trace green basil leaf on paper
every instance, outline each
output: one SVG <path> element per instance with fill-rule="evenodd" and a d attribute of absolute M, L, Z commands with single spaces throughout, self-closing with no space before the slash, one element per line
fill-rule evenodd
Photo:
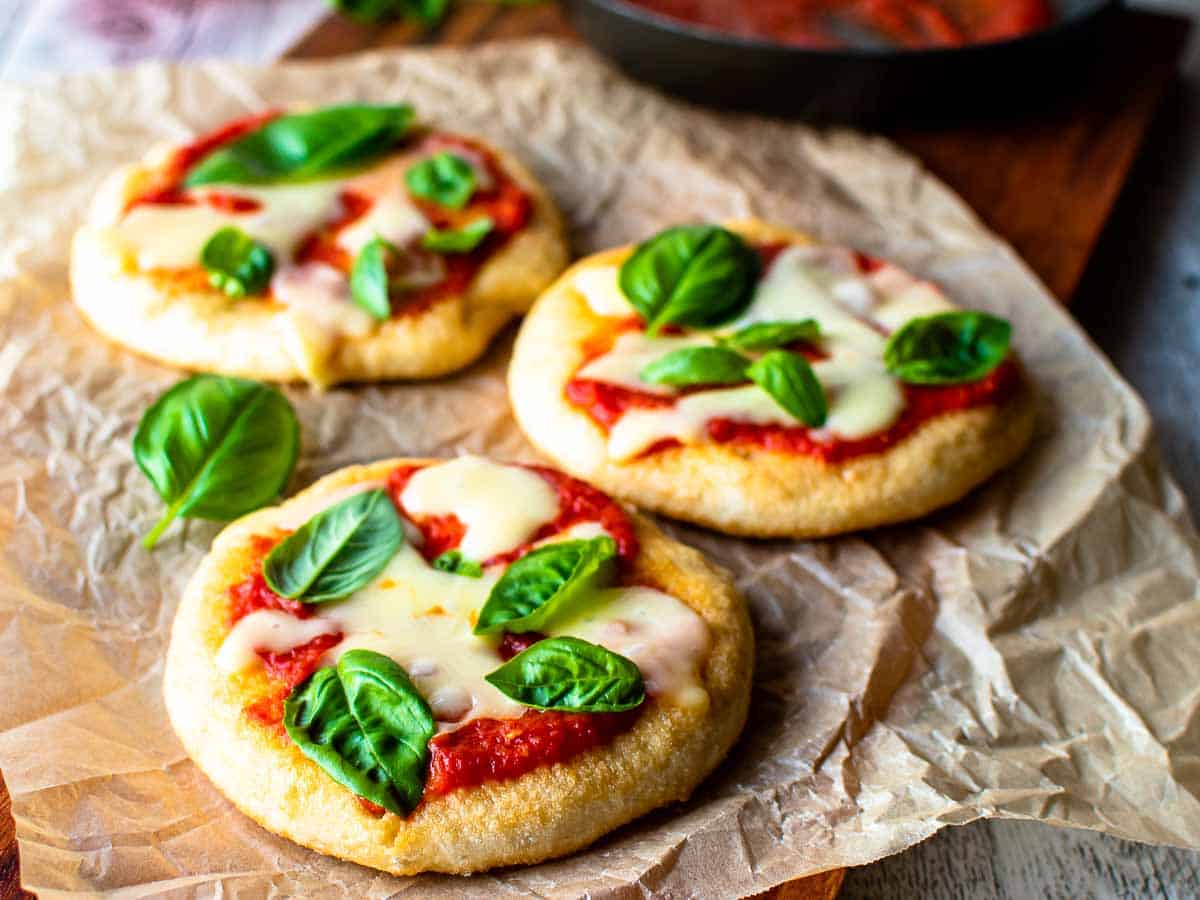
<path fill-rule="evenodd" d="M 760 269 L 759 256 L 741 237 L 725 229 L 710 225 L 689 225 L 670 228 L 643 242 L 621 266 L 619 280 L 621 290 L 646 322 L 648 334 L 654 335 L 667 324 L 707 327 L 715 326 L 733 318 L 747 307 L 751 300 Z"/>
<path fill-rule="evenodd" d="M 211 152 L 191 168 L 183 183 L 188 188 L 209 184 L 264 184 L 305 181 L 340 173 L 366 164 L 391 151 L 408 131 L 414 119 L 413 107 L 405 105 L 355 105 L 330 106 L 311 112 L 281 116 L 238 139 Z"/>
<path fill-rule="evenodd" d="M 356 21 L 366 23 L 377 23 L 404 19 L 416 21 L 426 25 L 434 25 L 443 19 L 450 0 L 328 0 L 330 5 L 348 17 Z"/>
<path fill-rule="evenodd" d="M 299 451 L 300 427 L 292 407 L 278 390 L 254 381 L 211 375 L 196 375 L 177 384 L 162 395 L 145 413 L 133 438 L 133 457 L 169 508 L 143 542 L 150 549 L 177 516 L 228 521 L 258 508 L 276 498 L 291 476 Z"/>
<path fill-rule="evenodd" d="M 377 235 L 364 245 L 356 257 L 351 271 L 350 284 L 351 297 L 354 303 L 374 318 L 381 321 L 388 319 L 391 315 L 390 292 L 390 284 L 386 264 L 386 255 L 394 250 L 391 244 Z"/>
<path fill-rule="evenodd" d="M 209 274 L 210 283 L 228 296 L 237 298 L 265 293 L 275 268 L 274 260 L 269 249 L 236 227 L 228 226 L 217 230 L 203 246 L 200 256 L 200 263 Z"/>
<path fill-rule="evenodd" d="M 411 810 L 406 797 L 394 784 L 388 771 L 375 754 L 370 741 L 354 716 L 336 668 L 322 668 L 294 689 L 284 704 L 284 726 L 289 736 L 299 749 L 336 781 L 354 793 L 398 815 L 405 815 Z"/>
<path fill-rule="evenodd" d="M 372 754 L 388 775 L 393 790 L 399 797 L 405 814 L 415 808 L 422 798 L 428 759 L 428 744 L 436 731 L 434 717 L 428 705 L 402 668 L 389 658 L 374 651 L 355 649 L 344 653 L 336 666 L 350 711 L 362 732 Z"/>
<path fill-rule="evenodd" d="M 436 570 L 473 578 L 480 578 L 483 574 L 483 569 L 480 563 L 466 559 L 460 551 L 456 549 L 445 552 L 433 560 L 432 565 Z"/>
<path fill-rule="evenodd" d="M 1012 328 L 1009 322 L 982 312 L 958 311 L 932 315 L 911 320 L 891 336 L 885 348 L 884 361 L 889 372 L 907 383 L 934 385 L 977 381 L 995 369 L 1008 355 Z"/>
<path fill-rule="evenodd" d="M 798 341 L 812 343 L 820 337 L 819 323 L 812 319 L 805 320 L 755 323 L 740 329 L 731 335 L 719 336 L 716 341 L 723 346 L 744 351 L 763 351 L 781 348 Z"/>
<path fill-rule="evenodd" d="M 263 562 L 263 575 L 270 588 L 281 596 L 307 603 L 315 603 L 342 598 L 370 583 L 386 566 L 403 543 L 404 533 L 401 521 L 387 493 L 381 489 L 358 493 L 330 506 L 313 517 L 274 548 Z"/>
<path fill-rule="evenodd" d="M 540 630 L 543 624 L 581 595 L 608 585 L 616 574 L 616 544 L 609 536 L 601 536 L 591 539 L 556 542 L 531 551 L 508 566 L 491 591 L 479 615 L 474 634 L 489 634 L 507 630 L 516 633 Z"/>
<path fill-rule="evenodd" d="M 772 350 L 747 368 L 748 377 L 767 392 L 786 411 L 807 426 L 816 428 L 824 425 L 828 415 L 827 401 L 824 390 L 807 360 L 802 356 L 782 350 Z"/>
<path fill-rule="evenodd" d="M 746 371 L 751 361 L 734 350 L 722 347 L 701 346 L 681 348 L 668 354 L 644 367 L 640 373 L 641 380 L 648 383 L 682 386 L 713 384 L 736 384 L 747 380 Z"/>
<path fill-rule="evenodd" d="M 489 217 L 481 217 L 460 228 L 442 230 L 432 229 L 424 234 L 421 245 L 428 250 L 440 253 L 466 253 L 473 250 L 490 234 L 494 227 L 494 221 Z"/>
<path fill-rule="evenodd" d="M 564 636 L 544 639 L 531 646 L 485 677 L 487 681 L 507 696 L 524 705 L 539 709 L 579 712 L 617 712 L 638 707 L 645 700 L 644 681 L 639 669 L 632 661 L 603 647 L 577 638 Z"/>
<path fill-rule="evenodd" d="M 450 152 L 443 151 L 420 161 L 409 167 L 405 174 L 406 185 L 412 195 L 452 209 L 463 209 L 475 191 L 477 181 L 475 172 L 471 164 L 461 157 Z"/>

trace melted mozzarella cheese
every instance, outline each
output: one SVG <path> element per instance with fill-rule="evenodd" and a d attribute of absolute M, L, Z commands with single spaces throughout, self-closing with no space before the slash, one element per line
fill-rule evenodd
<path fill-rule="evenodd" d="M 582 295 L 593 312 L 600 316 L 611 317 L 629 317 L 637 314 L 619 287 L 619 267 L 607 265 L 583 268 L 575 275 L 572 284 L 575 290 Z"/>
<path fill-rule="evenodd" d="M 454 514 L 466 528 L 459 549 L 467 559 L 482 561 L 515 548 L 527 541 L 541 526 L 555 518 L 559 511 L 558 495 L 545 479 L 533 472 L 519 467 L 498 464 L 478 457 L 464 456 L 450 462 L 421 469 L 411 477 L 401 496 L 403 507 L 412 514 L 432 516 Z"/>
<path fill-rule="evenodd" d="M 829 414 L 825 425 L 812 433 L 815 440 L 860 439 L 885 430 L 901 415 L 905 401 L 901 383 L 887 372 L 882 358 L 888 334 L 912 318 L 954 308 L 933 285 L 918 280 L 894 266 L 885 265 L 868 275 L 859 274 L 852 252 L 839 248 L 795 246 L 781 252 L 756 288 L 752 301 L 740 318 L 716 330 L 723 335 L 757 323 L 816 319 L 821 329 L 821 346 L 827 357 L 812 364 L 813 370 L 827 392 Z M 754 424 L 793 426 L 800 424 L 758 387 L 709 390 L 685 395 L 671 408 L 628 410 L 610 430 L 607 449 L 610 459 L 627 461 L 660 441 L 674 439 L 689 444 L 706 439 L 706 422 L 719 418 Z M 654 339 L 638 331 L 620 334 L 610 351 L 586 364 L 578 376 L 668 396 L 675 391 L 640 382 L 639 374 L 646 365 L 678 347 L 709 344 L 713 333 Z M 617 307 L 611 295 L 620 293 L 615 273 L 598 267 L 588 279 L 586 270 L 576 277 L 576 286 L 596 312 Z"/>
<path fill-rule="evenodd" d="M 364 246 L 377 236 L 397 246 L 403 246 L 424 235 L 430 229 L 430 223 L 410 201 L 402 181 L 399 186 L 394 187 L 378 197 L 368 212 L 338 234 L 337 243 L 351 255 L 356 256 Z"/>
<path fill-rule="evenodd" d="M 640 377 L 641 371 L 648 365 L 677 350 L 690 347 L 711 345 L 712 339 L 702 334 L 679 337 L 650 337 L 640 330 L 631 330 L 620 334 L 609 351 L 588 363 L 578 372 L 578 377 L 630 387 L 643 392 L 670 395 L 678 392 L 672 386 L 645 382 Z"/>
<path fill-rule="evenodd" d="M 318 617 L 301 619 L 279 610 L 257 610 L 241 618 L 221 645 L 216 658 L 217 667 L 223 672 L 230 673 L 241 671 L 258 662 L 257 651 L 285 652 L 325 634 L 336 634 L 339 628 L 336 622 Z"/>
<path fill-rule="evenodd" d="M 347 278 L 341 271 L 324 263 L 314 262 L 281 268 L 272 278 L 271 288 L 274 299 L 288 307 L 294 314 L 306 317 L 318 326 L 318 334 L 327 336 L 342 335 L 360 337 L 372 332 L 375 321 L 371 316 L 352 302 Z"/>
<path fill-rule="evenodd" d="M 205 203 L 193 205 L 157 204 L 139 204 L 129 211 L 114 228 L 117 240 L 134 256 L 140 269 L 187 268 L 198 265 L 201 250 L 209 238 L 220 228 L 234 225 L 271 249 L 277 265 L 292 258 L 301 241 L 318 228 L 334 219 L 340 211 L 339 194 L 342 183 L 335 180 L 276 186 L 213 185 L 193 191 L 199 198 L 212 191 L 226 191 L 255 201 L 261 205 L 252 212 L 234 212 L 219 210 Z"/>
<path fill-rule="evenodd" d="M 689 706 L 707 703 L 708 696 L 702 685 L 699 668 L 710 648 L 711 638 L 706 624 L 692 609 L 674 597 L 654 589 L 640 586 L 610 589 L 600 592 L 594 603 L 585 606 L 572 618 L 556 623 L 549 629 L 548 636 L 571 635 L 605 647 L 632 660 L 642 673 L 649 694 Z"/>

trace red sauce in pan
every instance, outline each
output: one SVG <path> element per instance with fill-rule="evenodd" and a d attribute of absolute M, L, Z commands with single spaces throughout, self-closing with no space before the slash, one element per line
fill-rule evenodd
<path fill-rule="evenodd" d="M 628 3 L 668 17 L 732 34 L 788 45 L 817 48 L 889 45 L 906 48 L 952 47 L 1019 37 L 1053 24 L 1053 10 L 1047 0 L 624 0 Z"/>

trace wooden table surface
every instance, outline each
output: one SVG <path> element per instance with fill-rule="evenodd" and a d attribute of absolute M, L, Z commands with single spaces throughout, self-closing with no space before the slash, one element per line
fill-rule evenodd
<path fill-rule="evenodd" d="M 1139 17 L 1139 36 L 1107 72 L 1106 88 L 1065 121 L 1054 113 L 1024 122 L 1024 132 L 994 124 L 938 131 L 902 132 L 893 135 L 961 193 L 996 231 L 1010 239 L 1060 298 L 1071 298 L 1149 123 L 1157 99 L 1168 83 L 1183 31 L 1177 23 L 1158 17 Z M 845 897 L 962 897 L 977 900 L 996 897 L 1200 897 L 1200 868 L 1193 853 L 1123 843 L 1103 836 L 1017 823 L 980 823 L 972 827 L 948 830 L 916 850 L 851 873 Z M 300 41 L 292 55 L 313 57 L 373 47 L 433 41 L 452 45 L 546 33 L 571 38 L 570 31 L 552 6 L 498 11 L 486 6 L 468 6 L 430 36 L 403 24 L 375 30 L 333 20 Z M 209 54 L 223 47 L 221 36 L 194 29 L 203 0 L 178 0 L 178 29 L 193 31 L 187 40 L 162 41 L 160 51 L 183 55 L 200 42 Z M 0 900 L 14 897 L 15 854 L 11 853 L 12 828 L 7 795 L 0 777 Z M 0 10 L 0 56 L 17 29 L 9 26 L 29 10 L 84 3 L 80 0 L 55 0 L 47 4 Z M 833 895 L 842 876 L 838 872 L 779 894 L 790 899 Z M 279 35 L 268 29 L 255 37 L 267 48 Z M 1033 184 L 1041 199 L 1038 205 L 1025 202 Z M 286 0 L 290 8 L 304 7 L 304 0 Z"/>

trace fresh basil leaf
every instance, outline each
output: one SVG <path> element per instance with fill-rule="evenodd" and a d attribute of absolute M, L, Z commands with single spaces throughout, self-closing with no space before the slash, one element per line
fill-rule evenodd
<path fill-rule="evenodd" d="M 474 634 L 489 634 L 506 630 L 518 633 L 540 630 L 542 625 L 576 598 L 610 583 L 615 574 L 616 543 L 609 536 L 602 536 L 591 539 L 557 542 L 535 549 L 509 565 L 492 589 L 481 611 Z"/>
<path fill-rule="evenodd" d="M 807 360 L 802 356 L 782 350 L 773 350 L 764 355 L 747 369 L 748 377 L 770 394 L 773 399 L 790 414 L 809 427 L 823 426 L 828 416 L 827 402 L 824 390 Z"/>
<path fill-rule="evenodd" d="M 334 504 L 313 517 L 274 548 L 264 560 L 262 571 L 267 584 L 280 596 L 308 603 L 315 603 L 342 598 L 372 581 L 386 566 L 404 541 L 404 530 L 399 517 L 386 491 L 378 489 L 359 493 Z"/>
<path fill-rule="evenodd" d="M 456 549 L 445 552 L 433 560 L 432 567 L 440 571 L 479 579 L 483 574 L 483 567 L 477 562 L 466 559 L 460 551 Z"/>
<path fill-rule="evenodd" d="M 477 180 L 474 169 L 464 158 L 447 151 L 443 151 L 413 164 L 405 173 L 405 180 L 411 195 L 454 209 L 463 209 L 476 189 Z"/>
<path fill-rule="evenodd" d="M 524 705 L 539 709 L 579 712 L 615 712 L 635 708 L 645 700 L 644 683 L 640 670 L 632 661 L 603 647 L 574 637 L 562 636 L 538 641 L 484 678 L 507 696 Z"/>
<path fill-rule="evenodd" d="M 394 250 L 391 244 L 377 235 L 362 247 L 353 264 L 350 280 L 350 288 L 352 301 L 378 321 L 387 320 L 391 314 L 389 275 L 386 266 L 386 255 Z"/>
<path fill-rule="evenodd" d="M 210 283 L 228 296 L 237 298 L 265 293 L 275 268 L 273 257 L 269 249 L 236 227 L 228 226 L 217 230 L 202 247 L 199 263 L 208 271 Z"/>
<path fill-rule="evenodd" d="M 999 366 L 1008 354 L 1012 330 L 1009 322 L 982 312 L 958 311 L 938 314 L 911 320 L 890 337 L 884 352 L 884 360 L 888 371 L 905 382 L 916 384 L 951 384 L 977 381 Z"/>
<path fill-rule="evenodd" d="M 365 23 L 377 23 L 403 19 L 416 21 L 426 25 L 432 25 L 442 21 L 450 0 L 328 0 L 329 5 L 353 20 Z"/>
<path fill-rule="evenodd" d="M 746 369 L 750 364 L 750 360 L 733 350 L 720 347 L 700 346 L 681 348 L 668 354 L 644 367 L 639 376 L 642 381 L 653 384 L 665 384 L 673 386 L 683 386 L 709 384 L 736 384 L 747 380 Z"/>
<path fill-rule="evenodd" d="M 264 184 L 310 180 L 361 166 L 392 150 L 409 129 L 414 117 L 413 107 L 405 105 L 343 105 L 276 118 L 244 136 L 213 151 L 191 168 L 184 181 L 184 186 L 189 188 L 207 184 Z"/>
<path fill-rule="evenodd" d="M 665 325 L 671 324 L 707 327 L 718 325 L 736 316 L 750 303 L 760 268 L 759 256 L 741 237 L 723 228 L 709 225 L 671 227 L 642 243 L 620 268 L 619 279 L 621 290 L 646 322 L 648 334 L 654 335 Z"/>
<path fill-rule="evenodd" d="M 376 756 L 370 741 L 352 713 L 346 693 L 335 668 L 322 668 L 295 688 L 284 704 L 284 725 L 288 734 L 300 750 L 336 781 L 358 795 L 398 815 L 405 815 L 411 810 L 406 797 L 393 783 L 388 771 Z"/>
<path fill-rule="evenodd" d="M 299 424 L 290 404 L 278 390 L 257 382 L 214 375 L 196 375 L 177 384 L 162 395 L 144 414 L 133 439 L 133 457 L 169 508 L 142 543 L 149 550 L 176 517 L 187 516 L 224 521 L 234 519 L 272 501 L 287 483 L 297 459 L 300 439 Z"/>
<path fill-rule="evenodd" d="M 813 342 L 819 338 L 820 332 L 818 323 L 813 318 L 797 321 L 763 322 L 747 326 L 730 335 L 716 337 L 718 343 L 726 347 L 746 351 L 763 351 L 784 347 L 796 341 Z"/>
<path fill-rule="evenodd" d="M 466 253 L 473 250 L 490 234 L 494 227 L 494 221 L 489 217 L 481 217 L 460 228 L 443 230 L 432 229 L 423 235 L 422 246 L 426 249 L 440 253 Z"/>
<path fill-rule="evenodd" d="M 433 715 L 428 705 L 402 668 L 387 656 L 368 650 L 356 649 L 343 653 L 337 665 L 337 671 L 350 711 L 362 732 L 373 756 L 387 773 L 394 791 L 399 797 L 405 813 L 409 812 L 419 804 L 423 793 L 428 759 L 428 744 L 436 731 Z"/>

